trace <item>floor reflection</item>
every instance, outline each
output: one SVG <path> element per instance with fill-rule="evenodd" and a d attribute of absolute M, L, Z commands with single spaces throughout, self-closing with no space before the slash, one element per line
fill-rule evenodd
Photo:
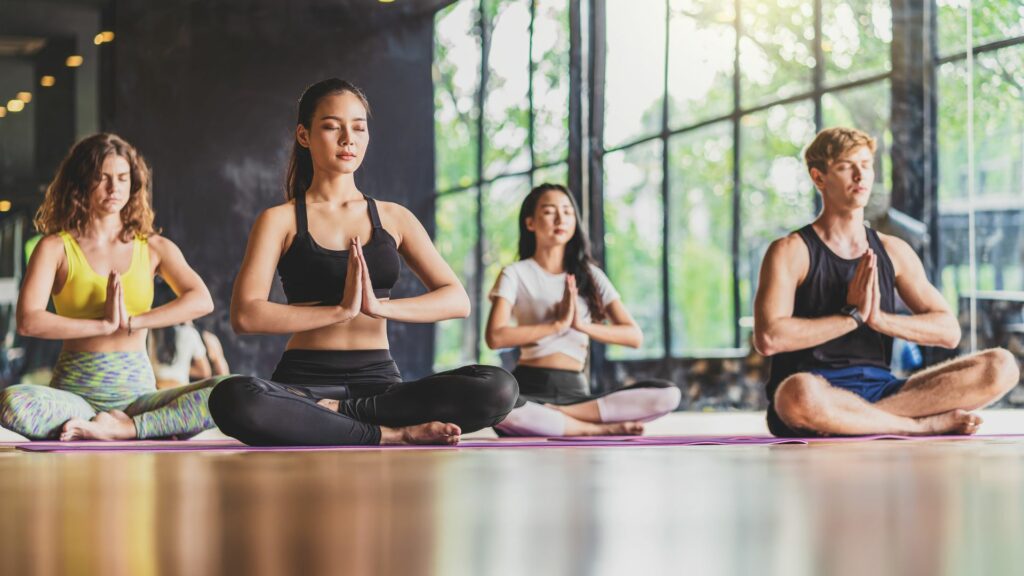
<path fill-rule="evenodd" d="M 732 574 L 840 575 L 867 574 L 1022 574 L 1024 553 L 1018 544 L 1024 536 L 1024 441 L 1008 440 L 913 443 L 888 442 L 766 447 L 598 448 L 405 452 L 290 453 L 34 454 L 0 451 L 0 486 L 4 514 L 0 515 L 0 551 L 5 573 L 24 575 L 91 574 L 128 575 L 282 574 L 597 575 L 689 573 L 710 576 Z"/>

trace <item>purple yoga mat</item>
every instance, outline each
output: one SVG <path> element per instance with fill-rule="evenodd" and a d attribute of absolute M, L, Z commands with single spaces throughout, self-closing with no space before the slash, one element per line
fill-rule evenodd
<path fill-rule="evenodd" d="M 43 441 L 17 444 L 17 449 L 28 452 L 102 452 L 173 451 L 303 451 L 406 450 L 445 450 L 479 448 L 538 448 L 598 446 L 604 447 L 658 446 L 807 444 L 804 440 L 767 437 L 691 436 L 650 436 L 646 437 L 628 436 L 607 437 L 509 438 L 478 440 L 466 440 L 455 446 L 420 445 L 380 446 L 305 446 L 283 447 L 250 447 L 233 440 L 215 441 L 162 441 L 98 442 L 94 441 L 66 442 Z"/>
<path fill-rule="evenodd" d="M 613 436 L 591 437 L 560 437 L 552 438 L 532 437 L 466 440 L 455 446 L 420 445 L 376 446 L 317 446 L 257 447 L 247 446 L 235 440 L 205 441 L 138 441 L 104 442 L 91 441 L 71 442 L 42 441 L 16 444 L 18 450 L 29 452 L 187 452 L 195 451 L 300 452 L 387 450 L 450 450 L 484 448 L 610 447 L 730 445 L 763 445 L 843 443 L 883 440 L 922 441 L 934 440 L 959 441 L 978 439 L 1022 438 L 1024 435 L 1008 434 L 977 436 L 917 436 L 877 435 L 853 437 L 777 438 L 769 436 Z"/>

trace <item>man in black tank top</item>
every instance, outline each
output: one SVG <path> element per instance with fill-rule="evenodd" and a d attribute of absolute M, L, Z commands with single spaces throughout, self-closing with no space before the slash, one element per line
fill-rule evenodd
<path fill-rule="evenodd" d="M 1015 358 L 1003 348 L 982 351 L 921 371 L 902 381 L 889 372 L 893 337 L 928 346 L 956 348 L 960 339 L 960 325 L 940 293 L 928 281 L 919 257 L 903 240 L 867 229 L 863 219 L 874 179 L 875 140 L 859 130 L 832 127 L 820 132 L 804 153 L 809 173 L 823 200 L 823 211 L 813 223 L 772 243 L 763 261 L 755 304 L 755 348 L 772 361 L 768 384 L 768 428 L 777 436 L 891 434 L 974 434 L 982 419 L 972 412 L 999 399 L 1019 382 L 1020 374 Z M 897 293 L 913 315 L 895 315 Z"/>

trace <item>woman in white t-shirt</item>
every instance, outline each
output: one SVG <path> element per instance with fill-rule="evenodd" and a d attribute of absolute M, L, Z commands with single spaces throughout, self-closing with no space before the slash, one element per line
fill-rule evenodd
<path fill-rule="evenodd" d="M 639 348 L 644 337 L 608 278 L 593 262 L 585 230 L 577 225 L 577 207 L 569 191 L 562 185 L 542 184 L 530 192 L 521 206 L 519 221 L 520 234 L 519 245 L 520 261 L 504 268 L 491 292 L 492 307 L 486 331 L 486 342 L 491 349 L 520 347 L 521 355 L 513 374 L 519 383 L 520 399 L 516 407 L 496 429 L 502 434 L 548 436 L 642 434 L 644 423 L 676 409 L 681 398 L 680 389 L 668 381 L 647 381 L 599 396 L 590 396 L 589 383 L 583 373 L 591 340 Z"/>

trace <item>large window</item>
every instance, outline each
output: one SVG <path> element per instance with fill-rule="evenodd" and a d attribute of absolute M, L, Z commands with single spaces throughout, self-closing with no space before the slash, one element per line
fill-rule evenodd
<path fill-rule="evenodd" d="M 1024 102 L 1024 5 L 1017 0 L 964 1 L 938 0 L 938 94 L 938 189 L 941 248 L 939 262 L 943 291 L 952 306 L 972 328 L 963 340 L 972 347 L 1003 345 L 1014 324 L 1019 324 L 1019 311 L 1000 319 L 997 311 L 1012 302 L 1024 303 Z"/>
<path fill-rule="evenodd" d="M 447 322 L 438 329 L 437 367 L 496 358 L 480 346 L 486 294 L 499 268 L 515 259 L 517 205 L 532 184 L 568 180 L 576 151 L 590 171 L 583 199 L 604 266 L 647 336 L 640 350 L 608 346 L 603 357 L 618 360 L 698 356 L 747 346 L 759 269 L 769 242 L 812 220 L 820 202 L 803 165 L 801 151 L 819 129 L 840 125 L 861 128 L 878 139 L 875 191 L 866 218 L 879 226 L 907 224 L 893 206 L 922 221 L 916 232 L 927 271 L 966 322 L 984 299 L 1024 302 L 1024 5 L 1018 0 L 732 0 L 561 0 L 462 0 L 439 15 L 437 34 L 438 239 L 443 252 L 470 289 L 475 309 L 472 323 Z M 582 134 L 570 132 L 570 94 L 593 95 L 580 104 L 590 115 Z M 571 55 L 583 49 L 582 73 L 570 84 Z"/>
<path fill-rule="evenodd" d="M 607 63 L 604 118 L 605 253 L 610 276 L 646 333 L 644 348 L 638 351 L 609 347 L 609 359 L 698 356 L 711 350 L 746 346 L 759 265 L 770 241 L 812 220 L 817 199 L 799 154 L 819 129 L 834 125 L 853 125 L 868 131 L 879 140 L 876 192 L 884 198 L 890 181 L 887 157 L 891 26 L 891 11 L 887 0 L 854 1 L 756 0 L 723 3 L 691 0 L 650 0 L 643 2 L 607 2 Z"/>
<path fill-rule="evenodd" d="M 437 246 L 469 291 L 473 309 L 470 321 L 442 321 L 436 331 L 435 368 L 442 369 L 477 361 L 498 363 L 498 356 L 482 344 L 483 326 L 489 306 L 485 298 L 502 267 L 517 260 L 518 207 L 532 186 L 545 181 L 566 182 L 569 141 L 569 0 L 461 0 L 438 14 L 435 37 L 435 90 L 437 158 Z"/>

